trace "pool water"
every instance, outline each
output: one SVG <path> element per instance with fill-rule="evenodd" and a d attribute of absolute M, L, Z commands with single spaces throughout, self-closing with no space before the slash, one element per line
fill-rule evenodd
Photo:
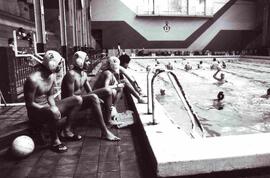
<path fill-rule="evenodd" d="M 219 61 L 224 60 L 227 65 L 226 69 L 221 69 L 225 75 L 226 83 L 220 84 L 212 77 L 216 70 L 210 70 L 211 59 L 194 59 L 180 60 L 159 59 L 160 65 L 168 64 L 170 61 L 174 67 L 174 71 L 184 90 L 189 102 L 200 121 L 206 131 L 206 136 L 219 136 L 234 135 L 270 132 L 270 99 L 266 99 L 261 97 L 270 86 L 270 60 L 240 59 L 219 59 Z M 189 119 L 173 87 L 164 72 L 156 81 L 154 86 L 156 97 L 173 119 L 178 126 L 186 131 L 191 125 Z M 225 96 L 222 103 L 223 109 L 217 109 L 213 103 L 216 98 L 219 91 L 223 91 Z M 145 66 L 155 64 L 155 60 L 151 59 L 144 60 L 139 59 L 134 61 L 137 66 Z M 203 60 L 205 65 L 205 69 L 196 69 L 199 60 Z M 191 64 L 193 69 L 188 72 L 183 69 L 187 61 Z M 165 89 L 165 95 L 161 95 L 159 89 Z"/>

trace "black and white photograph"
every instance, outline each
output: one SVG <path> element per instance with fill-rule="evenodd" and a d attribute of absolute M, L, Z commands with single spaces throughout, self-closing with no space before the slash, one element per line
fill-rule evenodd
<path fill-rule="evenodd" d="M 270 0 L 0 0 L 0 178 L 270 178 Z"/>

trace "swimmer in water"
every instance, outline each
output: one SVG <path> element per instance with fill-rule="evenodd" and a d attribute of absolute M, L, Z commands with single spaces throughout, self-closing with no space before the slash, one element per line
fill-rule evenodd
<path fill-rule="evenodd" d="M 211 71 L 212 70 L 218 69 L 219 65 L 220 62 L 216 60 L 218 59 L 214 58 L 213 61 L 212 65 L 210 67 Z"/>
<path fill-rule="evenodd" d="M 205 70 L 206 68 L 206 64 L 204 63 L 202 62 L 204 61 L 200 61 L 198 65 L 197 63 L 197 69 L 201 69 Z"/>
<path fill-rule="evenodd" d="M 217 74 L 222 70 L 220 69 L 222 68 L 218 67 L 217 71 L 214 73 L 213 78 L 218 81 L 218 84 L 224 84 L 224 83 L 229 81 L 225 80 L 225 74 L 223 73 L 220 74 L 220 77 L 217 77 Z"/>
<path fill-rule="evenodd" d="M 192 69 L 192 67 L 189 63 L 188 61 L 184 68 L 187 72 L 188 71 Z"/>
<path fill-rule="evenodd" d="M 157 66 L 161 63 L 156 59 L 155 60 L 156 64 L 154 65 Z"/>
<path fill-rule="evenodd" d="M 268 88 L 266 94 L 261 96 L 262 98 L 269 99 L 270 97 L 270 88 Z"/>
<path fill-rule="evenodd" d="M 200 61 L 198 65 L 197 63 L 197 69 L 201 69 L 202 67 L 203 61 Z"/>
<path fill-rule="evenodd" d="M 209 100 L 213 103 L 210 104 L 210 102 L 208 107 L 202 107 L 201 105 L 197 104 L 196 103 L 196 107 L 200 108 L 204 110 L 209 110 L 213 109 L 222 110 L 224 107 L 224 101 L 223 103 L 224 99 L 225 95 L 224 95 L 223 91 L 221 91 L 217 94 L 217 98 Z"/>
<path fill-rule="evenodd" d="M 223 60 L 222 62 L 221 66 L 224 70 L 227 66 L 226 64 Z"/>
<path fill-rule="evenodd" d="M 173 70 L 174 67 L 173 66 L 170 61 L 169 63 L 168 61 L 168 65 L 167 63 L 166 68 L 169 70 Z"/>
<path fill-rule="evenodd" d="M 224 100 L 224 95 L 223 91 L 220 91 L 217 96 L 217 98 L 213 100 L 213 107 L 217 109 L 218 110 L 222 110 L 224 107 L 223 98 Z"/>

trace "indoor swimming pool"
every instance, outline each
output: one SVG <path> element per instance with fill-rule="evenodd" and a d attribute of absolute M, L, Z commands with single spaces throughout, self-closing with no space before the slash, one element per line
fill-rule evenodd
<path fill-rule="evenodd" d="M 270 132 L 270 99 L 266 99 L 261 96 L 266 94 L 266 90 L 270 87 L 270 60 L 229 58 L 217 59 L 219 61 L 225 61 L 227 67 L 220 72 L 225 73 L 225 80 L 228 80 L 223 84 L 218 83 L 212 76 L 217 71 L 209 69 L 213 62 L 213 58 L 202 59 L 203 58 L 189 59 L 153 59 L 133 59 L 132 68 L 145 67 L 149 65 L 154 66 L 157 62 L 162 66 L 166 65 L 170 62 L 174 68 L 174 72 L 177 76 L 179 81 L 182 86 L 189 103 L 204 128 L 207 137 L 261 133 Z M 183 106 L 169 80 L 165 74 L 161 74 L 155 82 L 155 95 L 157 99 L 167 112 L 176 124 L 187 132 L 191 124 Z M 217 95 L 221 91 L 225 94 L 222 103 L 218 103 L 223 107 L 219 107 L 214 103 Z M 192 70 L 187 71 L 183 68 L 187 62 L 192 66 Z M 201 59 L 203 62 L 204 68 L 197 69 L 197 65 Z M 165 90 L 165 95 L 160 92 L 160 90 Z"/>

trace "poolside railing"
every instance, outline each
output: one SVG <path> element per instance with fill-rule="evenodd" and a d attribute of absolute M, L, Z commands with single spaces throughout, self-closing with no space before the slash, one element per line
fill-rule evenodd
<path fill-rule="evenodd" d="M 148 114 L 152 114 L 152 122 L 149 124 L 155 125 L 159 124 L 158 123 L 155 113 L 155 105 L 154 86 L 154 82 L 156 77 L 160 74 L 165 72 L 166 73 L 178 96 L 182 102 L 187 112 L 192 124 L 192 128 L 191 133 L 192 137 L 196 138 L 205 136 L 205 132 L 204 129 L 196 115 L 193 111 L 191 106 L 187 100 L 183 89 L 175 73 L 170 70 L 166 70 L 166 69 L 159 66 L 156 66 L 149 69 L 147 75 L 147 110 Z M 201 133 L 200 135 L 196 131 L 196 127 L 198 127 Z M 151 79 L 151 84 L 150 81 L 150 74 L 152 74 L 153 72 L 154 74 Z"/>
<path fill-rule="evenodd" d="M 0 47 L 0 89 L 2 92 L 4 98 L 7 103 L 12 103 L 20 101 L 23 97 L 23 86 L 26 79 L 30 74 L 36 70 L 35 66 L 39 63 L 29 56 L 22 56 L 16 57 L 14 52 L 12 48 L 10 47 Z M 65 61 L 66 60 L 62 60 L 62 69 L 57 75 L 56 92 L 59 95 L 62 79 L 66 72 Z M 24 48 L 25 51 L 28 48 Z"/>
<path fill-rule="evenodd" d="M 17 102 L 23 92 L 23 85 L 25 80 L 27 76 L 34 71 L 35 71 L 35 68 L 30 65 L 31 61 L 28 57 L 24 57 L 18 58 L 15 57 L 15 54 L 11 47 L 0 47 L 0 64 L 1 62 L 0 69 L 1 67 L 0 74 L 0 88 L 7 102 Z"/>

